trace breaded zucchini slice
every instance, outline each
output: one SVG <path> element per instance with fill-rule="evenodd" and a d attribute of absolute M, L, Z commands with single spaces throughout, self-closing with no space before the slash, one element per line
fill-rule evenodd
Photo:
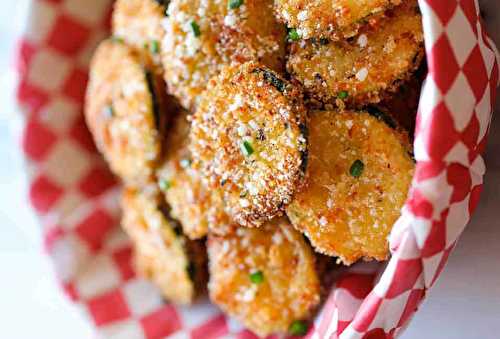
<path fill-rule="evenodd" d="M 310 318 L 320 299 L 320 283 L 316 272 L 313 252 L 300 233 L 296 232 L 286 218 L 278 218 L 258 228 L 238 228 L 235 233 L 220 237 L 210 234 L 208 240 L 209 267 L 210 277 L 208 287 L 211 300 L 226 313 L 242 322 L 244 326 L 263 337 L 272 333 L 287 332 L 292 325 Z"/>
<path fill-rule="evenodd" d="M 154 181 L 154 169 L 161 153 L 160 136 L 164 129 L 166 114 L 161 108 L 163 104 L 163 94 L 161 90 L 161 78 L 156 77 L 142 66 L 137 56 L 124 44 L 110 40 L 101 43 L 96 52 L 91 62 L 89 83 L 87 88 L 85 114 L 87 124 L 93 136 L 97 146 L 108 162 L 113 172 L 129 185 L 134 186 L 142 186 Z"/>
<path fill-rule="evenodd" d="M 371 20 L 375 19 L 386 10 L 409 0 L 275 0 L 276 12 L 279 18 L 286 23 L 288 27 L 294 28 L 298 38 L 310 39 L 311 38 L 326 38 L 334 40 L 344 39 L 354 36 L 362 26 L 366 25 Z"/>
<path fill-rule="evenodd" d="M 307 143 L 306 110 L 302 103 L 299 89 L 269 69 L 253 62 L 242 65 L 228 67 L 217 77 L 212 79 L 196 113 L 194 114 L 190 136 L 190 147 L 193 157 L 194 165 L 204 176 L 212 190 L 221 192 L 229 215 L 242 226 L 258 226 L 282 212 L 302 183 L 307 159 Z"/>
<path fill-rule="evenodd" d="M 202 93 L 205 89 L 209 79 L 218 74 L 222 66 L 234 63 L 241 63 L 252 60 L 260 61 L 267 66 L 279 71 L 284 70 L 285 44 L 286 28 L 278 23 L 273 12 L 273 0 L 222 1 L 208 0 L 172 0 L 168 10 L 168 16 L 165 27 L 167 31 L 165 39 L 162 59 L 165 70 L 165 78 L 170 92 L 178 98 L 183 106 L 194 111 Z"/>
<path fill-rule="evenodd" d="M 116 39 L 120 39 L 138 51 L 143 58 L 148 64 L 153 65 L 156 71 L 161 72 L 161 47 L 165 34 L 165 30 L 163 27 L 163 21 L 165 20 L 168 1 L 144 0 L 117 0 L 114 5 L 114 9 L 112 19 L 112 31 L 113 35 Z"/>
<path fill-rule="evenodd" d="M 138 192 L 128 188 L 124 193 L 121 202 L 123 211 L 122 226 L 132 240 L 134 250 L 136 267 L 138 272 L 158 286 L 165 298 L 172 302 L 180 304 L 190 304 L 195 298 L 206 282 L 207 277 L 206 260 L 206 253 L 203 243 L 198 241 L 190 241 L 183 236 L 179 226 L 165 216 L 158 204 L 158 200 L 153 196 Z"/>
<path fill-rule="evenodd" d="M 309 96 L 321 102 L 343 106 L 343 102 L 350 106 L 361 106 L 365 104 L 379 102 L 385 94 L 396 91 L 399 85 L 411 76 L 412 72 L 416 70 L 420 64 L 424 54 L 423 38 L 421 18 L 416 0 L 411 0 L 391 11 L 386 12 L 385 18 L 362 29 L 361 34 L 352 40 L 336 42 L 323 39 L 296 42 L 292 44 L 290 56 L 287 65 L 289 72 L 303 84 Z"/>
<path fill-rule="evenodd" d="M 236 225 L 225 212 L 222 200 L 217 198 L 203 183 L 200 173 L 192 165 L 192 158 L 188 148 L 188 136 L 190 128 L 190 123 L 187 119 L 188 115 L 186 111 L 181 110 L 175 118 L 169 131 L 166 142 L 166 155 L 163 163 L 157 172 L 158 182 L 167 202 L 171 208 L 171 215 L 180 221 L 185 235 L 191 239 L 198 239 L 206 236 L 208 229 L 216 233 L 225 232 L 226 228 Z"/>
<path fill-rule="evenodd" d="M 304 189 L 295 195 L 294 199 L 287 209 L 287 214 L 295 227 L 309 238 L 316 251 L 331 256 L 337 256 L 345 264 L 351 264 L 361 258 L 383 260 L 389 256 L 387 237 L 399 215 L 408 193 L 414 170 L 414 163 L 410 154 L 410 146 L 405 135 L 394 130 L 381 120 L 365 112 L 346 111 L 341 113 L 330 111 L 317 111 L 310 114 L 310 159 L 308 169 L 308 181 Z"/>

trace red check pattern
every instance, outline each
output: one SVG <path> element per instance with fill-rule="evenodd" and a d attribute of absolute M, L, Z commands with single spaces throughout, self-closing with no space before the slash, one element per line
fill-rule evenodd
<path fill-rule="evenodd" d="M 22 145 L 31 179 L 30 198 L 44 231 L 46 248 L 53 260 L 56 272 L 67 295 L 80 305 L 101 336 L 108 338 L 256 338 L 233 321 L 224 317 L 205 301 L 187 309 L 166 304 L 153 286 L 135 276 L 131 263 L 131 249 L 127 239 L 118 227 L 117 184 L 97 153 L 82 117 L 82 109 L 89 59 L 97 43 L 107 35 L 111 6 L 111 0 L 33 0 L 29 24 L 17 54 L 19 77 L 18 100 L 25 119 L 25 125 Z M 439 275 L 478 202 L 485 168 L 482 155 L 485 145 L 499 77 L 498 53 L 482 26 L 477 2 L 473 0 L 419 0 L 423 18 L 429 73 L 423 88 L 416 128 L 415 153 L 417 168 L 410 194 L 390 237 L 392 257 L 387 264 L 357 264 L 339 277 L 307 338 L 372 339 L 394 338 L 400 334 Z"/>

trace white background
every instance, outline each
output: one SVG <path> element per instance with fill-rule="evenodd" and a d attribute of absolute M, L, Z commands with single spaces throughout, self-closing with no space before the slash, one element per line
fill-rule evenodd
<path fill-rule="evenodd" d="M 92 330 L 76 309 L 61 294 L 53 279 L 50 264 L 42 254 L 40 236 L 36 222 L 28 206 L 25 181 L 17 137 L 21 126 L 12 101 L 14 74 L 9 68 L 11 64 L 10 58 L 16 33 L 21 30 L 27 7 L 27 0 L 8 1 L 2 0 L 0 4 L 0 203 L 0 338 L 19 339 L 23 338 L 79 339 L 94 337 Z M 454 251 L 445 270 L 403 337 L 403 339 L 440 339 L 445 338 L 468 339 L 494 339 L 500 337 L 500 131 L 500 118 L 498 114 L 494 119 L 486 160 L 488 171 L 485 182 L 485 188 L 478 210 Z M 489 29 L 500 47 L 500 3 L 496 0 L 483 0 L 482 7 Z M 500 113 L 500 104 L 497 104 L 497 113 Z"/>

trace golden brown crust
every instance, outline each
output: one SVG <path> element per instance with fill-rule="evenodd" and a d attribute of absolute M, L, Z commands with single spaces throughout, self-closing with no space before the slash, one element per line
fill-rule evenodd
<path fill-rule="evenodd" d="M 162 57 L 165 70 L 165 77 L 170 92 L 178 98 L 183 106 L 193 111 L 199 101 L 199 97 L 204 90 L 209 79 L 218 74 L 221 68 L 232 63 L 241 63 L 252 60 L 256 60 L 280 72 L 284 67 L 286 29 L 277 22 L 273 14 L 273 0 L 246 0 L 239 8 L 229 9 L 227 1 L 199 0 L 172 0 L 168 10 L 169 15 L 165 23 L 167 33 L 164 42 L 164 49 Z"/>
<path fill-rule="evenodd" d="M 117 0 L 114 5 L 114 9 L 112 19 L 112 32 L 114 37 L 122 40 L 136 50 L 147 64 L 154 66 L 155 71 L 162 73 L 161 68 L 161 58 L 160 58 L 163 40 L 165 35 L 165 30 L 162 26 L 166 16 L 166 7 L 158 1 L 152 0 Z"/>
<path fill-rule="evenodd" d="M 316 38 L 326 38 L 336 40 L 348 38 L 356 35 L 359 29 L 371 20 L 375 19 L 386 10 L 402 3 L 402 0 L 275 0 L 276 12 L 282 21 L 286 22 L 288 27 L 295 28 L 300 36 L 305 39 Z"/>
<path fill-rule="evenodd" d="M 361 31 L 359 36 L 347 41 L 334 42 L 322 39 L 317 39 L 296 42 L 291 45 L 291 51 L 287 65 L 289 72 L 303 84 L 309 96 L 324 103 L 359 107 L 369 103 L 379 102 L 384 95 L 396 91 L 401 83 L 408 79 L 419 66 L 424 54 L 423 38 L 421 18 L 416 0 L 411 0 L 391 11 L 387 11 L 382 19 L 364 27 Z"/>
<path fill-rule="evenodd" d="M 209 293 L 212 301 L 228 314 L 236 318 L 253 331 L 261 336 L 279 332 L 286 332 L 293 321 L 308 319 L 319 302 L 320 285 L 315 268 L 313 253 L 301 235 L 293 229 L 285 217 L 268 223 L 257 229 L 239 228 L 235 233 L 221 237 L 210 235 L 208 242 L 210 278 Z"/>
<path fill-rule="evenodd" d="M 235 224 L 225 212 L 223 202 L 203 184 L 201 175 L 192 165 L 192 157 L 188 148 L 188 137 L 190 126 L 187 112 L 182 110 L 174 120 L 166 141 L 166 156 L 164 162 L 157 172 L 158 181 L 167 202 L 170 206 L 172 216 L 180 221 L 185 235 L 191 239 L 199 239 L 205 236 L 209 228 L 216 233 L 225 232 Z"/>
<path fill-rule="evenodd" d="M 303 180 L 305 166 L 307 159 L 306 111 L 300 100 L 300 90 L 271 71 L 256 63 L 248 63 L 244 65 L 226 68 L 219 77 L 210 81 L 207 91 L 194 115 L 190 137 L 190 148 L 193 155 L 193 165 L 201 171 L 210 186 L 211 190 L 220 192 L 226 205 L 226 210 L 235 221 L 244 226 L 257 226 L 281 213 Z"/>
<path fill-rule="evenodd" d="M 414 164 L 409 153 L 410 148 L 407 138 L 368 113 L 347 111 L 342 113 L 317 111 L 311 114 L 310 131 L 310 158 L 308 170 L 308 181 L 305 188 L 297 194 L 287 209 L 287 214 L 295 227 L 306 234 L 317 251 L 332 256 L 337 256 L 346 264 L 350 264 L 361 258 L 384 260 L 389 255 L 387 237 L 394 223 L 400 215 L 400 210 L 406 199 L 414 171 Z"/>
<path fill-rule="evenodd" d="M 157 285 L 166 299 L 179 304 L 190 304 L 193 300 L 197 293 L 196 287 L 201 285 L 206 276 L 205 272 L 206 256 L 202 243 L 190 241 L 176 231 L 172 222 L 168 221 L 158 206 L 155 198 L 129 189 L 124 192 L 122 199 L 122 207 L 123 213 L 122 226 L 132 240 L 134 246 L 135 262 L 138 272 Z"/>
<path fill-rule="evenodd" d="M 165 112 L 160 112 L 160 96 L 155 96 L 152 90 L 157 90 L 160 86 L 153 75 L 144 68 L 136 54 L 124 44 L 108 40 L 101 43 L 92 60 L 90 68 L 90 78 L 86 96 L 85 117 L 90 130 L 99 149 L 109 163 L 112 170 L 129 185 L 136 186 L 143 186 L 153 182 L 153 171 L 161 152 L 160 137 Z"/>

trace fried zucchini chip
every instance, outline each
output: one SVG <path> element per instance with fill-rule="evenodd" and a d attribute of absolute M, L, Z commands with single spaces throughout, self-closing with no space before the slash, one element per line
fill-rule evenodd
<path fill-rule="evenodd" d="M 171 128 L 168 132 L 166 143 L 166 156 L 163 164 L 157 172 L 159 186 L 164 194 L 166 202 L 171 206 L 171 216 L 180 221 L 185 235 L 191 239 L 198 239 L 206 236 L 208 229 L 216 233 L 225 233 L 235 224 L 225 212 L 223 202 L 203 184 L 201 176 L 197 170 L 191 166 L 192 158 L 188 148 L 188 136 L 190 128 L 190 123 L 187 119 L 188 115 L 186 111 L 181 111 L 174 120 Z"/>
<path fill-rule="evenodd" d="M 362 26 L 366 25 L 371 20 L 375 19 L 386 10 L 402 3 L 403 0 L 275 0 L 276 12 L 279 17 L 286 23 L 288 27 L 294 28 L 298 38 L 310 39 L 311 38 L 326 38 L 334 40 L 344 39 L 354 36 Z"/>
<path fill-rule="evenodd" d="M 323 111 L 315 111 L 310 116 L 310 159 L 308 169 L 308 181 L 305 188 L 297 194 L 287 209 L 287 214 L 295 227 L 309 238 L 316 251 L 327 255 L 336 256 L 345 264 L 351 264 L 361 258 L 383 260 L 389 256 L 387 237 L 394 223 L 400 215 L 400 211 L 407 197 L 414 170 L 414 163 L 410 155 L 410 146 L 405 135 L 394 130 L 381 120 L 365 112 L 356 112 L 346 111 L 342 113 Z"/>
<path fill-rule="evenodd" d="M 153 65 L 156 72 L 161 72 L 161 47 L 165 34 L 165 30 L 162 23 L 165 19 L 166 15 L 167 2 L 163 1 L 149 0 L 117 0 L 114 5 L 114 9 L 112 19 L 112 31 L 113 35 L 116 39 L 120 39 L 138 51 L 143 58 L 149 65 Z"/>
<path fill-rule="evenodd" d="M 159 287 L 164 297 L 172 302 L 180 304 L 190 304 L 202 289 L 207 280 L 206 253 L 203 243 L 198 241 L 189 241 L 183 236 L 175 222 L 168 219 L 159 207 L 155 197 L 129 189 L 124 192 L 122 199 L 122 207 L 123 213 L 122 226 L 132 240 L 134 248 L 135 263 L 140 274 L 151 281 Z"/>
<path fill-rule="evenodd" d="M 208 286 L 211 300 L 226 313 L 242 322 L 245 326 L 262 337 L 272 333 L 285 332 L 310 318 L 320 299 L 320 284 L 315 267 L 314 255 L 303 237 L 293 229 L 286 218 L 280 218 L 267 223 L 260 228 L 240 228 L 234 233 L 221 237 L 209 235 L 208 244 L 210 280 Z"/>
<path fill-rule="evenodd" d="M 244 226 L 258 226 L 277 215 L 281 214 L 302 182 L 307 160 L 307 142 L 306 111 L 301 100 L 301 93 L 297 87 L 284 80 L 271 70 L 253 62 L 242 65 L 229 67 L 222 72 L 219 77 L 212 79 L 196 113 L 194 114 L 190 136 L 190 147 L 193 157 L 193 164 L 204 176 L 213 191 L 221 192 L 226 206 L 226 210 L 235 221 Z"/>
<path fill-rule="evenodd" d="M 391 11 L 387 11 L 384 19 L 380 19 L 378 23 L 364 27 L 360 35 L 352 40 L 336 42 L 323 39 L 296 42 L 291 45 L 291 53 L 287 65 L 289 72 L 303 84 L 309 96 L 324 103 L 336 104 L 341 107 L 345 104 L 358 107 L 366 104 L 379 102 L 383 96 L 396 91 L 400 84 L 409 78 L 413 72 L 419 67 L 424 54 L 423 37 L 421 19 L 417 2 L 412 0 Z"/>
<path fill-rule="evenodd" d="M 284 67 L 286 28 L 278 23 L 273 12 L 273 0 L 219 1 L 209 0 L 205 1 L 197 0 L 172 0 L 168 10 L 168 16 L 165 27 L 167 31 L 165 39 L 162 59 L 165 70 L 165 78 L 170 92 L 178 98 L 183 106 L 194 111 L 209 79 L 218 74 L 221 68 L 225 65 L 255 60 L 260 62 L 280 72 Z"/>
<path fill-rule="evenodd" d="M 91 63 L 89 84 L 87 88 L 85 114 L 86 120 L 97 146 L 108 162 L 113 172 L 129 185 L 137 187 L 142 186 L 154 181 L 154 169 L 161 153 L 160 136 L 163 131 L 167 114 L 162 110 L 163 104 L 163 92 L 161 88 L 161 78 L 155 77 L 153 73 L 145 69 L 136 54 L 124 44 L 110 39 L 101 43 L 96 52 Z"/>

